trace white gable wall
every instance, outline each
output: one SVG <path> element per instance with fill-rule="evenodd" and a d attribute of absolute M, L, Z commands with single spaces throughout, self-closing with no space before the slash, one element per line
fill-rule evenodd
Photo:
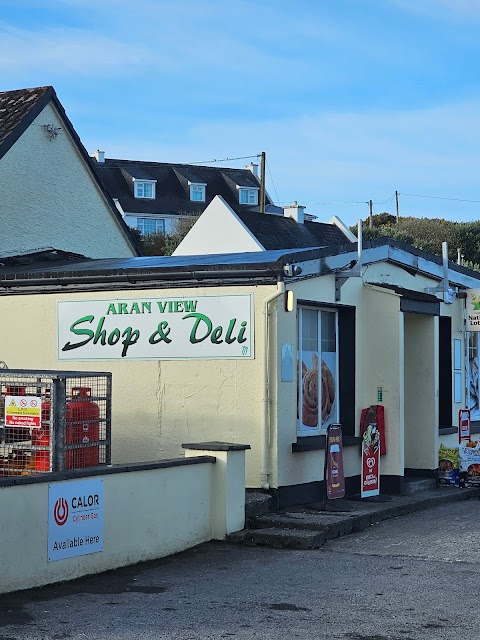
<path fill-rule="evenodd" d="M 70 136 L 54 106 L 50 103 L 42 111 L 24 133 L 0 160 L 0 253 L 11 255 L 47 247 L 83 254 L 91 258 L 130 257 L 135 254 L 120 225 L 90 173 L 73 140 Z M 62 128 L 57 137 L 50 141 L 42 125 L 47 124 Z"/>
<path fill-rule="evenodd" d="M 263 247 L 222 197 L 216 196 L 208 206 L 174 252 L 173 256 L 188 255 L 198 255 L 265 251 Z"/>

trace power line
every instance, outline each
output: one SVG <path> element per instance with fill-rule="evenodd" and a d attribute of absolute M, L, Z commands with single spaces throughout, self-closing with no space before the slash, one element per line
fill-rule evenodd
<path fill-rule="evenodd" d="M 458 198 L 452 198 L 437 196 L 414 194 L 399 192 L 399 195 L 415 197 L 427 198 L 432 199 L 438 199 L 450 201 L 457 201 L 475 203 L 480 203 L 480 200 L 474 200 Z"/>
<path fill-rule="evenodd" d="M 277 201 L 279 200 L 278 194 L 273 177 L 271 173 L 270 167 L 268 161 L 268 159 L 266 159 L 267 170 L 268 170 L 270 178 L 271 181 L 276 195 Z"/>
<path fill-rule="evenodd" d="M 253 155 L 233 158 L 217 159 L 207 160 L 199 162 L 192 162 L 186 163 L 184 164 L 196 165 L 209 164 L 218 162 L 222 162 L 240 160 L 256 158 L 260 158 L 261 154 L 257 154 Z"/>
<path fill-rule="evenodd" d="M 384 204 L 391 201 L 395 196 L 395 194 L 392 195 L 392 196 L 387 199 L 383 201 L 378 202 L 374 202 L 374 204 L 381 205 L 379 204 Z"/>

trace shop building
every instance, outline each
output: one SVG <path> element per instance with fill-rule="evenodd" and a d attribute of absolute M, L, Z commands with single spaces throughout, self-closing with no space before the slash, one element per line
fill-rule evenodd
<path fill-rule="evenodd" d="M 10 368 L 112 371 L 113 376 L 112 459 L 118 464 L 179 456 L 182 443 L 217 441 L 250 444 L 246 459 L 246 487 L 276 490 L 281 505 L 305 503 L 321 497 L 326 426 L 332 423 L 342 423 L 347 493 L 360 491 L 360 417 L 362 409 L 376 403 L 385 406 L 387 452 L 381 459 L 381 491 L 401 492 L 405 475 L 433 476 L 438 465 L 438 447 L 457 442 L 457 415 L 467 402 L 463 290 L 480 286 L 480 274 L 388 238 L 367 242 L 360 253 L 354 244 L 314 249 L 266 251 L 224 255 L 162 257 L 85 261 L 65 267 L 32 266 L 26 275 L 18 267 L 0 271 L 2 322 L 0 357 Z"/>

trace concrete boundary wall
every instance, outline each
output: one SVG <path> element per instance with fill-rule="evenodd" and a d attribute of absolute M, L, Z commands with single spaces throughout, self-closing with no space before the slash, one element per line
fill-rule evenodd
<path fill-rule="evenodd" d="M 67 472 L 63 474 L 46 474 L 40 477 L 10 478 L 0 480 L 0 593 L 9 592 L 72 579 L 174 554 L 211 539 L 222 539 L 229 533 L 242 529 L 244 525 L 245 481 L 244 450 L 235 445 L 235 450 L 229 452 L 228 445 L 219 443 L 219 459 L 217 464 L 217 452 L 211 443 L 196 450 L 187 449 L 186 454 L 191 457 L 154 463 L 107 468 Z M 48 561 L 49 485 L 53 483 L 67 484 L 95 478 L 102 478 L 104 493 L 104 551 L 61 560 Z"/>

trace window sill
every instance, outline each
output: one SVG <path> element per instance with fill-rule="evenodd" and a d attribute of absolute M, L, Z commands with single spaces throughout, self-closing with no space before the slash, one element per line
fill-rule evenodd
<path fill-rule="evenodd" d="M 439 428 L 439 435 L 445 435 L 454 434 L 458 433 L 458 429 L 459 428 L 451 426 L 453 427 L 443 427 Z"/>
<path fill-rule="evenodd" d="M 326 435 L 320 435 L 318 436 L 309 436 L 298 438 L 296 442 L 292 443 L 292 452 L 301 452 L 319 450 L 324 450 L 326 447 Z M 342 442 L 344 447 L 357 446 L 361 443 L 361 438 L 347 435 L 343 435 Z"/>

